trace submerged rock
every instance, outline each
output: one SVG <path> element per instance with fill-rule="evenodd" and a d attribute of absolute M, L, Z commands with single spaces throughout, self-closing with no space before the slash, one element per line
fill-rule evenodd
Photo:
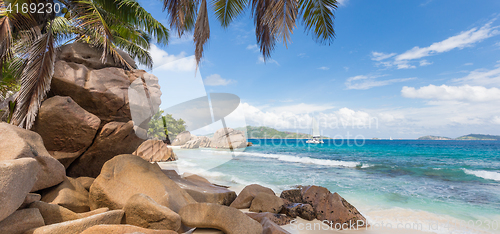
<path fill-rule="evenodd" d="M 180 210 L 179 214 L 181 217 L 183 224 L 189 227 L 212 228 L 221 230 L 227 234 L 262 234 L 262 226 L 257 222 L 246 215 L 237 209 L 230 207 L 209 203 L 196 203 L 187 205 Z"/>

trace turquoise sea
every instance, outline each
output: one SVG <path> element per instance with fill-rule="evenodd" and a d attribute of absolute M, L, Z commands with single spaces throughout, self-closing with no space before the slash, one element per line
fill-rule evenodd
<path fill-rule="evenodd" d="M 277 192 L 299 185 L 317 185 L 327 187 L 330 191 L 338 193 L 358 208 L 374 224 L 382 226 L 417 223 L 422 225 L 422 230 L 438 233 L 500 233 L 500 141 L 453 141 L 391 140 L 325 140 L 325 144 L 311 145 L 300 139 L 278 140 L 248 139 L 254 144 L 241 152 L 233 153 L 216 149 L 175 150 L 180 159 L 176 164 L 185 171 L 199 174 L 208 178 L 214 182 L 240 188 L 253 182 L 270 187 Z"/>

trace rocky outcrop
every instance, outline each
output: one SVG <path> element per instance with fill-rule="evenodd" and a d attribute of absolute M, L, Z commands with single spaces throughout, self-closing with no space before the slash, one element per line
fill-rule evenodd
<path fill-rule="evenodd" d="M 126 123 L 118 122 L 112 122 L 105 125 L 97 135 L 93 143 L 86 152 L 73 162 L 67 171 L 68 176 L 73 177 L 78 177 L 85 176 L 94 178 L 98 176 L 104 163 L 116 156 L 120 154 L 129 154 L 135 151 L 137 148 L 144 140 L 140 138 L 135 134 L 133 120 Z"/>
<path fill-rule="evenodd" d="M 38 209 L 26 209 L 18 210 L 2 221 L 0 223 L 0 233 L 11 234 L 21 234 L 30 229 L 40 227 L 45 225 L 44 221 Z"/>
<path fill-rule="evenodd" d="M 201 139 L 197 138 L 193 138 L 195 139 L 192 139 L 188 141 L 183 145 L 182 144 L 181 148 L 188 149 L 195 149 L 200 147 Z"/>
<path fill-rule="evenodd" d="M 34 202 L 39 201 L 41 200 L 41 196 L 40 194 L 32 193 L 28 193 L 25 198 L 22 204 L 19 208 L 19 209 L 23 209 L 25 208 Z"/>
<path fill-rule="evenodd" d="M 87 212 L 83 213 L 76 213 L 68 209 L 58 205 L 46 203 L 46 202 L 39 201 L 37 202 L 33 202 L 30 206 L 30 208 L 34 208 L 38 209 L 42 216 L 45 223 L 45 225 L 49 225 L 83 218 L 102 213 L 106 212 L 110 209 L 106 208 L 102 208 Z"/>
<path fill-rule="evenodd" d="M 89 45 L 80 43 L 74 43 L 62 47 L 55 64 L 50 94 L 64 96 L 69 96 L 84 109 L 101 118 L 101 126 L 107 123 L 115 121 L 120 122 L 126 122 L 133 120 L 140 126 L 144 121 L 147 126 L 147 120 L 151 116 L 151 112 L 156 113 L 161 102 L 161 92 L 158 83 L 158 78 L 153 75 L 147 73 L 143 70 L 133 70 L 127 71 L 119 67 L 122 67 L 113 61 L 106 61 L 104 64 L 100 62 L 102 51 L 90 47 Z M 150 99 L 147 99 L 144 90 L 144 83 L 146 84 Z M 132 61 L 129 56 L 124 55 L 125 59 Z M 146 114 L 146 119 L 142 116 Z"/>
<path fill-rule="evenodd" d="M 237 209 L 216 204 L 206 203 L 197 203 L 184 206 L 179 213 L 183 224 L 190 227 L 211 228 L 222 230 L 225 234 L 262 234 L 262 226 L 257 222 L 246 215 Z"/>
<path fill-rule="evenodd" d="M 177 234 L 177 232 L 169 230 L 156 230 L 148 229 L 130 225 L 97 225 L 92 227 L 85 230 L 84 232 L 80 233 L 81 234 Z"/>
<path fill-rule="evenodd" d="M 188 193 L 183 190 L 163 173 L 157 164 L 152 164 L 135 155 L 119 155 L 105 163 L 100 174 L 93 183 L 90 189 L 90 195 L 89 197 L 91 209 L 103 207 L 108 207 L 111 209 L 121 209 L 132 196 L 140 192 L 150 197 L 156 202 L 171 209 L 176 212 L 185 205 L 196 202 Z"/>
<path fill-rule="evenodd" d="M 36 181 L 36 176 L 39 170 L 39 164 L 35 159 L 29 158 L 20 158 L 22 159 L 0 161 L 0 202 L 1 206 L 0 213 L 0 222 L 13 213 L 22 205 L 25 198 L 32 188 Z"/>
<path fill-rule="evenodd" d="M 275 195 L 274 191 L 270 189 L 257 184 L 253 184 L 245 187 L 231 204 L 230 206 L 239 209 L 244 209 L 249 208 L 254 198 L 258 193 L 262 192 L 270 194 L 274 196 Z"/>
<path fill-rule="evenodd" d="M 132 196 L 127 202 L 124 208 L 125 213 L 123 221 L 128 224 L 145 228 L 154 229 L 170 230 L 177 231 L 181 226 L 181 219 L 179 215 L 168 208 L 157 203 L 149 197 L 143 194 L 139 193 Z"/>
<path fill-rule="evenodd" d="M 272 221 L 267 218 L 263 218 L 261 222 L 260 222 L 263 228 L 263 230 L 262 234 L 290 234 L 290 233 L 282 228 Z"/>
<path fill-rule="evenodd" d="M 31 189 L 32 192 L 47 188 L 61 183 L 65 177 L 65 167 L 56 159 L 51 156 L 44 147 L 42 139 L 39 134 L 7 123 L 0 123 L 0 153 L 0 160 L 9 160 L 23 158 L 35 158 L 41 168 L 36 176 L 37 180 Z M 25 195 L 21 195 L 23 200 Z"/>
<path fill-rule="evenodd" d="M 60 184 L 54 187 L 42 191 L 42 197 L 41 201 L 53 204 L 56 204 L 78 213 L 85 212 L 90 210 L 88 202 L 89 192 L 75 179 L 66 177 L 64 181 Z"/>
<path fill-rule="evenodd" d="M 300 217 L 306 220 L 310 221 L 316 218 L 316 213 L 314 209 L 310 204 L 294 203 L 284 204 L 282 211 L 280 212 L 292 218 Z"/>
<path fill-rule="evenodd" d="M 162 171 L 177 184 L 193 198 L 198 202 L 212 203 L 229 206 L 233 202 L 236 197 L 236 193 L 226 188 L 214 185 L 207 181 L 203 181 L 204 178 L 200 177 L 197 178 L 196 175 L 192 175 L 185 178 L 180 177 L 174 170 L 170 170 L 166 171 Z"/>
<path fill-rule="evenodd" d="M 278 197 L 272 194 L 271 194 L 264 192 L 259 192 L 252 201 L 251 204 L 249 211 L 254 212 L 263 212 L 278 213 L 280 212 L 282 208 L 284 203 L 281 198 Z"/>
<path fill-rule="evenodd" d="M 188 131 L 184 131 L 180 133 L 179 133 L 174 140 L 173 140 L 171 145 L 174 146 L 181 146 L 183 145 L 190 140 L 191 140 L 192 136 L 190 132 Z"/>
<path fill-rule="evenodd" d="M 113 210 L 115 211 L 110 211 L 80 219 L 58 223 L 50 225 L 43 226 L 38 228 L 31 229 L 25 232 L 25 234 L 78 234 L 91 227 L 96 225 L 105 224 L 120 224 L 122 218 L 124 213 L 122 210 Z"/>
<path fill-rule="evenodd" d="M 366 219 L 356 208 L 349 203 L 337 193 L 332 193 L 327 189 L 323 187 L 313 185 L 302 188 L 301 192 L 304 203 L 310 204 L 316 212 L 316 218 L 319 220 L 328 220 L 334 224 L 339 223 L 357 223 L 359 219 L 360 221 L 367 225 Z"/>
<path fill-rule="evenodd" d="M 95 179 L 96 178 L 88 177 L 80 177 L 76 178 L 76 181 L 80 183 L 87 191 L 91 188 L 90 187 Z"/>
<path fill-rule="evenodd" d="M 202 148 L 210 148 L 211 143 L 211 139 L 205 136 L 201 136 L 203 137 L 199 137 L 200 141 L 199 147 Z"/>
<path fill-rule="evenodd" d="M 301 191 L 303 191 L 300 189 L 292 189 L 288 190 L 285 190 L 281 192 L 280 197 L 287 200 L 292 203 L 303 203 Z"/>
<path fill-rule="evenodd" d="M 225 128 L 220 128 L 222 129 L 217 130 L 211 140 L 210 148 L 221 148 L 228 149 L 232 147 L 233 148 L 245 148 L 247 144 L 246 137 L 244 133 L 244 132 L 230 128 L 227 128 L 227 134 Z M 228 140 L 229 137 L 229 142 Z"/>
<path fill-rule="evenodd" d="M 38 133 L 42 137 L 44 145 L 51 155 L 60 161 L 66 168 L 91 145 L 99 127 L 101 121 L 98 117 L 90 113 L 82 108 L 69 97 L 56 96 L 48 99 L 43 102 L 38 113 L 34 126 L 32 130 Z"/>
<path fill-rule="evenodd" d="M 176 155 L 171 148 L 170 148 L 161 140 L 150 139 L 145 141 L 138 147 L 136 151 L 131 153 L 140 157 L 147 161 L 152 162 L 161 162 L 174 161 L 178 159 Z"/>
<path fill-rule="evenodd" d="M 282 214 L 277 214 L 268 212 L 258 213 L 253 213 L 247 212 L 246 215 L 255 220 L 258 222 L 260 222 L 265 218 L 266 218 L 272 221 L 278 225 L 280 225 L 280 226 L 289 224 L 291 222 L 292 218 Z"/>

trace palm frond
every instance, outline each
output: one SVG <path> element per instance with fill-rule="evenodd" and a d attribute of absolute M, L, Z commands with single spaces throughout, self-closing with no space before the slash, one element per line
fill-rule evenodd
<path fill-rule="evenodd" d="M 296 19 L 298 11 L 298 2 L 295 0 L 274 0 L 266 10 L 265 15 L 266 23 L 270 26 L 273 35 L 278 35 L 286 47 L 294 28 L 296 25 Z"/>
<path fill-rule="evenodd" d="M 13 116 L 13 123 L 21 127 L 29 129 L 31 128 L 36 116 L 42 101 L 45 97 L 47 92 L 50 88 L 51 81 L 54 70 L 55 54 L 56 56 L 54 45 L 54 37 L 51 25 L 49 23 L 46 33 L 38 37 L 33 43 L 27 54 L 28 61 L 21 75 L 21 87 L 18 95 L 16 99 L 17 105 L 16 110 Z"/>
<path fill-rule="evenodd" d="M 126 52 L 127 52 L 133 60 L 137 59 L 138 62 L 145 65 L 150 69 L 152 69 L 153 65 L 153 60 L 149 52 L 138 45 L 126 39 L 119 36 L 115 36 L 115 42 L 117 46 L 121 48 Z"/>
<path fill-rule="evenodd" d="M 198 5 L 198 0 L 163 0 L 163 11 L 167 10 L 169 18 L 170 23 L 170 27 L 176 29 L 179 37 L 183 35 L 186 31 L 190 31 L 194 27 Z"/>
<path fill-rule="evenodd" d="M 198 66 L 203 55 L 203 47 L 210 37 L 210 32 L 208 15 L 207 6 L 206 0 L 202 0 L 201 6 L 200 6 L 197 19 L 195 26 L 194 35 L 193 34 L 195 45 L 195 57 L 197 62 L 197 66 Z"/>
<path fill-rule="evenodd" d="M 325 41 L 329 43 L 335 38 L 334 23 L 334 12 L 337 8 L 337 0 L 299 0 L 299 4 L 300 14 L 302 14 L 304 23 L 306 28 L 307 32 L 313 31 L 317 39 L 321 41 Z"/>
<path fill-rule="evenodd" d="M 269 18 L 266 14 L 266 11 L 271 4 L 271 0 L 252 0 L 252 9 L 255 22 L 256 30 L 255 28 L 257 43 L 263 56 L 264 61 L 270 57 L 271 52 L 274 48 L 276 42 L 276 38 L 272 28 L 269 22 Z"/>
<path fill-rule="evenodd" d="M 244 9 L 247 4 L 248 4 L 248 0 L 215 0 L 213 3 L 216 17 L 217 17 L 223 27 L 227 27 Z"/>
<path fill-rule="evenodd" d="M 0 19 L 0 65 L 9 60 L 12 58 L 12 42 L 13 42 L 12 38 L 11 23 L 9 18 L 5 16 L 4 17 Z"/>

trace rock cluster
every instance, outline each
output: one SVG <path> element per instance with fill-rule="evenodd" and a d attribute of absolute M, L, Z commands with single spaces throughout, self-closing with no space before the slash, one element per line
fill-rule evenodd
<path fill-rule="evenodd" d="M 213 137 L 210 138 L 205 136 L 200 136 L 202 137 L 192 135 L 189 131 L 186 131 L 179 133 L 172 143 L 172 146 L 180 146 L 185 149 L 206 148 L 232 149 L 240 148 L 244 148 L 248 145 L 244 131 L 235 130 L 231 128 L 227 128 L 227 135 L 224 127 L 215 132 Z"/>

